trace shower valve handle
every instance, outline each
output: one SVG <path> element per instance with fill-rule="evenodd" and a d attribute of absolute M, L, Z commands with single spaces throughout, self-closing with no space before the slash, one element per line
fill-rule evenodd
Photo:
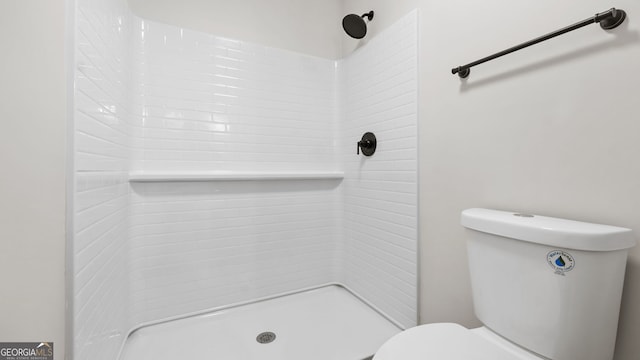
<path fill-rule="evenodd" d="M 372 147 L 372 142 L 369 140 L 362 141 L 362 140 L 357 142 L 357 153 L 359 156 L 360 152 L 360 148 L 364 149 L 368 149 Z"/>
<path fill-rule="evenodd" d="M 377 145 L 377 141 L 375 136 L 372 132 L 368 132 L 363 135 L 361 140 L 357 142 L 357 154 L 360 155 L 360 149 L 365 156 L 371 156 L 375 152 Z"/>

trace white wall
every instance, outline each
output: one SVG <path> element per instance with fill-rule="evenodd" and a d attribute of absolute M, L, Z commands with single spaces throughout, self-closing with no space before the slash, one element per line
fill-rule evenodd
<path fill-rule="evenodd" d="M 417 19 L 414 13 L 353 57 L 340 63 L 338 73 L 333 61 L 144 20 L 137 20 L 136 34 L 134 85 L 133 171 L 146 173 L 227 171 L 278 171 L 309 172 L 345 170 L 344 187 L 339 180 L 308 181 L 181 183 L 132 183 L 131 261 L 132 321 L 138 325 L 331 282 L 343 282 L 406 327 L 415 325 L 417 314 L 416 292 L 417 190 L 416 134 L 417 106 Z M 377 156 L 365 160 L 354 153 L 353 144 L 366 128 L 379 134 L 381 142 Z M 389 216 L 401 222 L 386 221 Z M 347 215 L 341 217 L 343 204 Z"/>
<path fill-rule="evenodd" d="M 340 170 L 335 139 L 337 132 L 334 61 L 226 38 L 147 20 L 136 19 L 136 67 L 132 97 L 135 103 L 133 171 L 153 172 L 316 172 Z M 301 181 L 254 181 L 138 183 L 132 184 L 131 262 L 132 320 L 136 325 L 333 282 L 341 271 L 337 257 L 340 238 L 340 180 L 305 180 Z"/>
<path fill-rule="evenodd" d="M 274 48 L 148 20 L 136 19 L 135 32 L 135 68 L 132 93 L 135 117 L 134 148 L 132 170 L 149 172 L 160 171 L 251 171 L 263 170 L 280 171 L 286 170 L 301 171 L 336 170 L 337 151 L 333 138 L 338 130 L 335 115 L 335 65 L 333 61 Z"/>
<path fill-rule="evenodd" d="M 147 19 L 207 32 L 215 35 L 323 57 L 331 59 L 339 58 L 340 52 L 340 42 L 342 38 L 340 0 L 321 1 L 309 0 L 243 0 L 239 1 L 215 0 L 184 0 L 180 1 L 170 0 L 129 0 L 131 7 L 135 14 Z"/>
<path fill-rule="evenodd" d="M 5 342 L 12 341 L 31 342 L 54 341 L 55 360 L 63 360 L 65 352 L 65 264 L 65 165 L 66 115 L 65 40 L 65 1 L 36 1 L 12 0 L 0 4 L 0 43 L 2 47 L 2 57 L 0 69 L 0 119 L 2 126 L 0 133 L 0 155 L 2 167 L 0 179 L 0 237 L 2 248 L 0 254 L 0 339 Z"/>
<path fill-rule="evenodd" d="M 344 283 L 406 328 L 417 325 L 417 240 L 418 236 L 417 121 L 418 73 L 417 50 L 417 12 L 406 15 L 347 58 L 339 62 L 340 96 L 340 135 L 341 153 L 345 174 L 344 187 Z M 377 139 L 377 150 L 371 157 L 356 154 L 355 144 L 365 132 L 373 132 Z"/>
<path fill-rule="evenodd" d="M 128 260 L 129 191 L 128 176 L 130 157 L 130 130 L 131 106 L 128 94 L 131 62 L 131 17 L 126 2 L 115 0 L 76 0 L 74 81 L 73 156 L 74 165 L 72 197 L 73 229 L 73 263 L 73 358 L 78 360 L 93 359 L 111 360 L 116 357 L 131 325 L 129 313 Z"/>
<path fill-rule="evenodd" d="M 77 213 L 74 232 L 79 241 L 75 246 L 75 273 L 74 303 L 89 306 L 79 307 L 73 326 L 78 335 L 75 356 L 81 359 L 93 353 L 109 358 L 115 353 L 127 330 L 127 312 L 123 304 L 128 298 L 126 284 L 123 280 L 127 267 L 123 254 L 128 245 L 123 242 L 128 191 L 126 187 L 127 105 L 122 86 L 128 77 L 124 64 L 127 54 L 122 36 L 128 26 L 126 10 L 115 1 L 115 10 L 100 1 L 80 1 L 78 8 L 77 90 L 76 107 L 74 145 L 79 152 L 75 160 L 76 177 L 73 208 Z M 48 337 L 56 343 L 56 358 L 62 358 L 64 353 L 64 277 L 64 165 L 65 133 L 64 118 L 66 86 L 64 68 L 65 3 L 48 3 L 51 7 L 21 2 L 20 9 L 14 3 L 9 10 L 2 12 L 2 24 L 11 27 L 2 34 L 38 32 L 31 38 L 9 36 L 2 41 L 16 47 L 11 62 L 6 76 L 11 78 L 9 91 L 12 106 L 2 106 L 7 118 L 52 119 L 58 120 L 37 123 L 3 132 L 11 136 L 2 145 L 11 147 L 4 154 L 16 153 L 14 148 L 29 144 L 28 149 L 21 148 L 20 157 L 11 157 L 20 173 L 34 176 L 21 178 L 18 185 L 5 187 L 10 206 L 6 212 L 18 218 L 9 217 L 3 228 L 13 237 L 16 224 L 21 224 L 16 231 L 30 239 L 26 249 L 7 252 L 12 258 L 2 263 L 10 267 L 25 259 L 16 254 L 45 249 L 52 255 L 39 264 L 44 269 L 31 272 L 30 278 L 19 276 L 18 281 L 40 279 L 43 275 L 56 274 L 45 288 L 51 294 L 44 303 L 3 296 L 2 309 L 10 309 L 6 324 L 16 325 L 33 310 L 39 319 L 45 318 L 46 326 L 7 329 L 11 336 L 4 339 L 31 340 L 20 337 L 22 333 Z M 288 4 L 268 5 L 273 14 L 268 24 L 260 24 L 257 18 L 249 19 L 260 25 L 244 34 L 252 40 L 278 47 L 329 57 L 336 57 L 339 40 L 343 35 L 338 24 L 342 14 L 336 14 L 336 4 L 322 4 L 322 9 L 316 8 L 314 3 L 292 2 Z M 46 54 L 39 53 L 31 59 L 47 59 L 48 66 L 27 61 L 23 55 L 36 49 L 46 49 Z M 238 30 L 238 20 L 246 15 L 232 10 L 236 20 L 225 24 L 225 28 Z M 36 106 L 30 106 L 35 90 L 46 92 Z M 26 165 L 25 158 L 34 151 L 38 152 L 32 157 L 42 161 Z M 25 202 L 23 196 L 33 196 L 35 188 L 37 196 L 37 206 L 32 202 Z M 253 15 L 263 3 L 257 2 L 249 7 Z M 44 220 L 40 223 L 33 216 L 35 207 Z M 26 101 L 15 101 L 16 88 L 23 90 L 17 97 Z M 50 239 L 46 243 L 51 249 L 43 246 L 42 236 Z M 18 211 L 23 205 L 29 208 L 23 214 Z M 323 21 L 316 23 L 317 18 L 332 23 L 327 27 Z M 287 7 L 290 16 L 279 11 Z M 311 33 L 291 29 L 312 29 Z M 273 19 L 284 26 L 274 26 Z M 197 10 L 189 16 L 204 13 Z M 49 103 L 50 107 L 42 106 L 42 101 Z M 15 312 L 22 307 L 25 312 Z"/>
<path fill-rule="evenodd" d="M 638 102 L 640 74 L 637 64 L 640 57 L 640 5 L 635 1 L 574 0 L 564 2 L 491 0 L 478 3 L 463 1 L 372 1 L 346 0 L 347 12 L 365 12 L 371 8 L 376 10 L 376 17 L 369 27 L 374 35 L 413 7 L 420 7 L 421 21 L 420 179 L 421 267 L 421 322 L 456 321 L 469 326 L 479 325 L 472 312 L 463 231 L 459 224 L 459 211 L 471 207 L 484 207 L 534 213 L 628 227 L 640 234 L 640 164 L 639 160 L 640 106 Z M 630 20 L 609 34 L 594 25 L 475 68 L 465 83 L 449 73 L 451 68 L 581 20 L 613 6 L 627 10 Z M 640 352 L 640 280 L 640 246 L 630 253 L 620 319 L 616 360 L 633 360 Z M 344 48 L 347 54 L 355 45 L 348 40 Z M 451 266 L 450 259 L 458 259 L 456 266 Z"/>

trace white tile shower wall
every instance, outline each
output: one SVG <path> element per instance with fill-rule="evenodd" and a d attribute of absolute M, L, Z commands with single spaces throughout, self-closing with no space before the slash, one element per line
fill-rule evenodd
<path fill-rule="evenodd" d="M 127 331 L 145 322 L 154 321 L 334 281 L 342 281 L 406 327 L 415 324 L 416 181 L 415 42 L 415 19 L 406 19 L 341 63 L 337 72 L 335 62 L 226 39 L 133 18 L 122 0 L 77 0 L 75 125 L 74 359 L 114 359 Z M 173 183 L 127 183 L 127 171 L 308 171 L 339 170 L 344 163 L 346 180 Z M 380 140 L 378 154 L 366 160 L 353 154 L 353 142 L 365 131 L 375 131 Z"/>
<path fill-rule="evenodd" d="M 134 170 L 147 172 L 214 171 L 317 171 L 337 169 L 335 98 L 335 62 L 232 40 L 139 19 L 136 28 L 140 31 L 136 41 L 134 91 L 136 123 L 134 129 Z M 335 281 L 339 272 L 338 244 L 341 234 L 340 180 L 177 183 L 137 183 L 132 185 L 131 265 L 132 317 L 136 325 Z"/>
<path fill-rule="evenodd" d="M 417 324 L 417 241 L 418 237 L 417 214 L 417 95 L 418 84 L 417 51 L 417 12 L 414 11 L 374 38 L 348 58 L 340 62 L 341 91 L 343 161 L 345 174 L 344 185 L 345 260 L 344 277 L 347 285 L 406 328 Z M 378 143 L 376 153 L 370 157 L 356 155 L 355 144 L 367 130 L 376 134 Z"/>
<path fill-rule="evenodd" d="M 88 172 L 76 175 L 75 209 L 74 274 L 74 359 L 115 359 L 130 327 L 128 319 L 127 250 L 128 183 L 126 173 L 105 174 Z"/>
<path fill-rule="evenodd" d="M 334 170 L 337 164 L 335 139 L 336 127 L 334 90 L 335 72 L 333 61 L 223 38 L 203 33 L 148 21 L 138 20 L 136 41 L 135 64 L 137 68 L 134 84 L 136 124 L 136 150 L 134 154 L 134 169 L 138 171 L 161 171 L 306 170 Z"/>
<path fill-rule="evenodd" d="M 137 323 L 142 323 L 177 316 L 299 289 L 333 281 L 339 271 L 336 261 L 336 244 L 339 238 L 340 200 L 335 189 L 341 182 L 334 180 L 313 181 L 219 182 L 133 184 L 132 221 L 132 315 Z"/>
<path fill-rule="evenodd" d="M 78 0 L 76 4 L 74 124 L 74 172 L 73 286 L 73 359 L 112 360 L 116 358 L 131 325 L 128 320 L 127 254 L 129 186 L 127 181 L 129 164 L 128 126 L 127 81 L 130 62 L 130 21 L 126 2 L 110 0 Z"/>

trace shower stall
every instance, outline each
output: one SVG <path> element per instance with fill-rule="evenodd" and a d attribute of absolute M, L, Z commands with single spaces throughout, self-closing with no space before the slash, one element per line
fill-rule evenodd
<path fill-rule="evenodd" d="M 74 41 L 73 151 L 70 259 L 70 355 L 74 360 L 167 359 L 188 356 L 227 359 L 331 359 L 358 360 L 368 357 L 392 334 L 417 324 L 417 15 L 413 11 L 341 61 L 319 58 L 145 20 L 131 14 L 124 0 L 75 0 Z M 372 156 L 357 155 L 357 145 L 365 132 L 375 133 L 378 147 Z"/>

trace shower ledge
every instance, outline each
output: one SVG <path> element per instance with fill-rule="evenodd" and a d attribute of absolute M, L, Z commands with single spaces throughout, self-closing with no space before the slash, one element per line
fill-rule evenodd
<path fill-rule="evenodd" d="M 129 182 L 175 182 L 220 181 L 253 181 L 276 180 L 314 180 L 331 179 L 338 180 L 344 178 L 344 173 L 340 171 L 241 171 L 179 172 L 130 172 L 129 177 Z"/>

